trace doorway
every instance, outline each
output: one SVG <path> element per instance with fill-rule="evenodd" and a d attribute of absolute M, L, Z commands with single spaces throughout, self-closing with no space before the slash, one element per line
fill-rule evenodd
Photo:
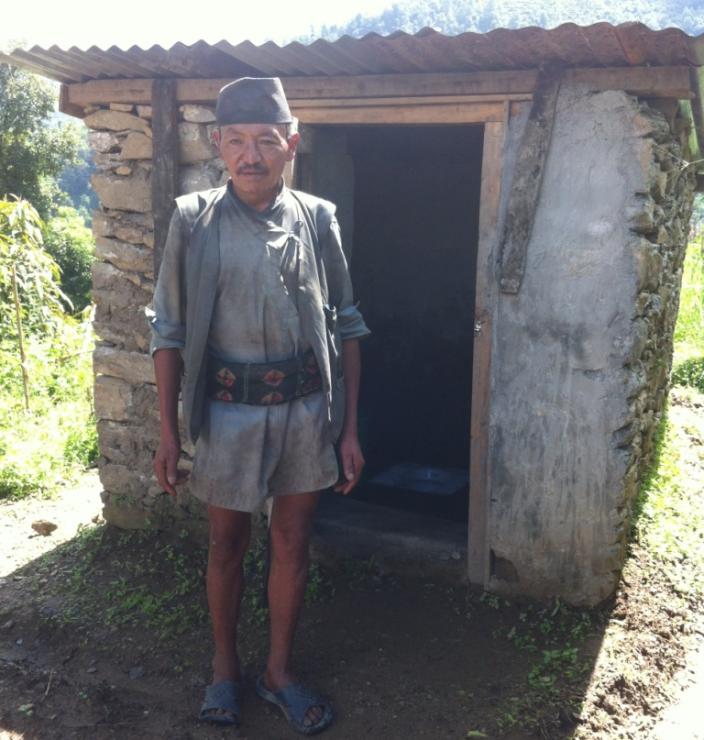
<path fill-rule="evenodd" d="M 360 406 L 360 437 L 367 463 L 364 479 L 351 496 L 357 500 L 451 521 L 466 526 L 468 514 L 470 427 L 476 272 L 483 131 L 482 125 L 367 126 L 321 127 L 315 131 L 315 147 L 306 168 L 311 191 L 336 202 L 358 302 L 372 334 L 362 345 L 363 367 Z"/>

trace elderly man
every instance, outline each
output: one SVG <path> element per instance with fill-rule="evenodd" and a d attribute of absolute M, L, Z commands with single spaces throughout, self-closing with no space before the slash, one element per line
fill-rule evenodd
<path fill-rule="evenodd" d="M 184 421 L 195 448 L 190 491 L 207 504 L 210 529 L 207 590 L 215 647 L 212 685 L 208 687 L 199 718 L 216 724 L 239 724 L 241 669 L 235 644 L 243 587 L 243 561 L 250 539 L 251 516 L 271 496 L 270 536 L 271 562 L 269 580 L 270 648 L 266 669 L 255 684 L 258 695 L 280 707 L 293 727 L 304 734 L 319 732 L 332 722 L 332 710 L 326 699 L 297 682 L 291 667 L 292 642 L 307 579 L 309 538 L 320 491 L 330 486 L 346 494 L 357 484 L 364 462 L 357 438 L 357 404 L 360 370 L 358 339 L 369 333 L 353 301 L 351 285 L 332 204 L 284 186 L 283 169 L 294 157 L 299 138 L 279 79 L 243 78 L 224 87 L 218 95 L 214 141 L 231 177 L 224 187 L 178 198 L 170 226 L 151 313 L 152 347 L 161 415 L 161 435 L 153 466 L 160 484 L 171 495 L 184 476 L 177 472 L 180 444 L 177 407 L 182 373 Z"/>

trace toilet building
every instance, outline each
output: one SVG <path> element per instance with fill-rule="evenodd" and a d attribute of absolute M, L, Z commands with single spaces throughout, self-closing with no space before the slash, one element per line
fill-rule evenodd
<path fill-rule="evenodd" d="M 120 526 L 195 527 L 204 514 L 185 489 L 176 504 L 158 490 L 150 465 L 158 437 L 158 410 L 144 309 L 150 302 L 175 195 L 220 185 L 228 177 L 210 142 L 217 92 L 224 83 L 241 76 L 281 76 L 303 140 L 288 182 L 336 202 L 360 308 L 374 334 L 364 342 L 360 432 L 368 464 L 364 482 L 351 499 L 328 497 L 321 512 L 322 530 L 344 534 L 357 527 L 409 556 L 422 539 L 436 545 L 418 550 L 471 582 L 501 593 L 563 598 L 573 603 L 594 604 L 611 595 L 618 581 L 634 499 L 653 456 L 653 438 L 666 401 L 683 261 L 694 191 L 704 189 L 703 119 L 704 41 L 674 29 L 653 31 L 640 24 L 600 25 L 504 30 L 447 37 L 430 30 L 289 46 L 217 43 L 122 49 L 31 48 L 0 58 L 61 82 L 61 110 L 85 120 L 95 156 L 94 188 L 101 202 L 93 221 L 97 252 L 93 275 L 96 307 L 95 395 L 105 518 Z"/>

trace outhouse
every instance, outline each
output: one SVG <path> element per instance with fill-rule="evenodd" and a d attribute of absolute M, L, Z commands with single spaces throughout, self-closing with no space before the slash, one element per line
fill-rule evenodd
<path fill-rule="evenodd" d="M 119 526 L 185 526 L 203 516 L 185 492 L 176 505 L 159 491 L 150 468 L 158 434 L 157 403 L 143 308 L 149 303 L 175 195 L 224 183 L 226 174 L 210 143 L 215 98 L 222 84 L 241 76 L 280 76 L 304 137 L 289 182 L 336 202 L 357 296 L 374 335 L 364 343 L 361 430 L 368 466 L 366 480 L 352 499 L 327 498 L 322 514 L 323 525 L 341 534 L 360 528 L 408 553 L 425 537 L 437 546 L 420 550 L 479 585 L 505 594 L 558 595 L 574 603 L 595 604 L 613 592 L 623 563 L 632 503 L 653 454 L 653 435 L 665 406 L 683 259 L 694 191 L 703 187 L 703 40 L 674 29 L 653 31 L 640 24 L 600 25 L 532 28 L 448 37 L 432 31 L 286 45 L 219 42 L 132 49 L 31 48 L 0 58 L 61 82 L 61 110 L 85 120 L 95 154 L 93 185 L 101 203 L 93 218 L 97 249 L 94 277 L 96 311 L 95 395 L 105 518 Z"/>

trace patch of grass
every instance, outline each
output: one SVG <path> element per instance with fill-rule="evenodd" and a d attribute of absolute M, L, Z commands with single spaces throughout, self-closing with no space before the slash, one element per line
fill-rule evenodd
<path fill-rule="evenodd" d="M 698 599 L 704 597 L 704 517 L 700 498 L 684 485 L 680 446 L 689 442 L 680 439 L 667 414 L 664 414 L 656 439 L 656 452 L 655 461 L 645 480 L 635 504 L 632 531 L 633 540 L 646 549 L 653 557 L 658 568 L 665 573 L 678 594 Z"/>
<path fill-rule="evenodd" d="M 679 311 L 674 335 L 676 364 L 690 357 L 704 355 L 704 232 L 689 243 L 684 263 Z"/>
<path fill-rule="evenodd" d="M 677 385 L 686 386 L 694 388 L 704 394 L 704 355 L 696 357 L 691 357 L 681 361 L 674 365 L 672 372 L 672 384 Z"/>
<path fill-rule="evenodd" d="M 531 656 L 532 664 L 519 691 L 506 698 L 497 709 L 496 722 L 498 731 L 503 733 L 519 727 L 523 730 L 540 735 L 552 737 L 563 722 L 572 723 L 579 712 L 583 684 L 591 666 L 590 660 L 583 658 L 585 640 L 595 632 L 602 618 L 597 611 L 569 607 L 559 599 L 548 605 L 529 603 L 517 609 L 508 602 L 493 604 L 489 598 L 483 600 L 490 608 L 498 610 L 503 625 L 495 633 L 495 638 L 508 640 L 518 652 Z"/>
<path fill-rule="evenodd" d="M 58 618 L 61 622 L 78 624 L 95 619 L 110 627 L 149 629 L 160 642 L 178 639 L 206 622 L 207 617 L 204 584 L 206 550 L 181 539 L 175 542 L 151 530 L 119 532 L 102 526 L 86 527 L 56 556 L 71 563 L 71 573 Z M 51 568 L 53 563 L 49 562 L 44 567 Z"/>
<path fill-rule="evenodd" d="M 30 382 L 29 411 L 25 410 L 20 367 L 15 344 L 7 339 L 0 342 L 0 498 L 18 499 L 31 495 L 49 495 L 94 462 L 98 457 L 97 435 L 92 399 L 93 376 L 92 357 L 93 338 L 90 317 L 86 316 L 81 324 L 69 319 L 57 325 L 52 336 L 28 336 L 26 344 L 28 373 Z"/>

